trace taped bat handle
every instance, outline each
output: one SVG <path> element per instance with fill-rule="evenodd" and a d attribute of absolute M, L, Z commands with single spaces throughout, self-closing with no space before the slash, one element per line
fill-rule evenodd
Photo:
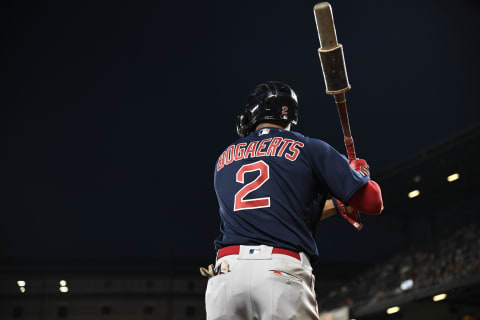
<path fill-rule="evenodd" d="M 356 159 L 356 155 L 353 138 L 351 134 L 346 103 L 345 95 L 346 94 L 343 93 L 334 95 L 335 101 L 336 102 L 338 111 L 344 136 L 345 148 L 346 146 L 348 160 L 351 161 Z"/>
<path fill-rule="evenodd" d="M 346 214 L 341 212 L 342 217 L 346 219 L 349 223 L 359 231 L 362 230 L 363 226 L 360 222 L 356 221 L 352 218 Z"/>

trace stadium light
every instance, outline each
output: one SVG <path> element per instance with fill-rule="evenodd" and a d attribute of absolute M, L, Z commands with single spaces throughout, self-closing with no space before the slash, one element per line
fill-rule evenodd
<path fill-rule="evenodd" d="M 20 281 L 17 281 L 17 285 L 20 287 L 25 287 L 26 286 L 26 282 L 22 280 L 18 280 Z"/>
<path fill-rule="evenodd" d="M 60 292 L 65 293 L 67 293 L 69 291 L 68 287 L 64 286 L 63 286 L 59 288 Z"/>
<path fill-rule="evenodd" d="M 407 290 L 412 288 L 414 284 L 414 281 L 411 279 L 407 279 L 409 280 L 404 280 L 400 285 L 400 289 L 403 291 Z"/>
<path fill-rule="evenodd" d="M 447 295 L 448 294 L 443 293 L 441 294 L 440 294 L 433 296 L 433 301 L 436 302 L 446 299 Z"/>
<path fill-rule="evenodd" d="M 392 314 L 396 313 L 400 311 L 400 308 L 398 306 L 395 306 L 388 308 L 386 311 L 387 314 Z"/>
<path fill-rule="evenodd" d="M 63 287 L 67 285 L 67 284 L 66 280 L 62 280 L 58 283 L 61 284 L 59 285 Z"/>
<path fill-rule="evenodd" d="M 416 189 L 417 190 L 414 190 L 408 193 L 408 197 L 410 198 L 414 198 L 418 196 L 419 196 L 420 192 L 420 191 Z"/>
<path fill-rule="evenodd" d="M 455 174 L 452 174 L 447 177 L 447 181 L 450 182 L 452 182 L 459 179 L 459 174 L 457 173 L 453 173 Z"/>

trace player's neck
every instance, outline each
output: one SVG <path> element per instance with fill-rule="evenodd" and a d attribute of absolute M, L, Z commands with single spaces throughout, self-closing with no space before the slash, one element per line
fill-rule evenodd
<path fill-rule="evenodd" d="M 265 122 L 266 123 L 261 123 L 258 125 L 257 126 L 255 130 L 256 131 L 263 128 L 268 127 L 272 128 L 271 127 L 283 129 L 289 131 L 290 129 L 290 125 L 289 123 L 286 127 L 278 124 Z"/>

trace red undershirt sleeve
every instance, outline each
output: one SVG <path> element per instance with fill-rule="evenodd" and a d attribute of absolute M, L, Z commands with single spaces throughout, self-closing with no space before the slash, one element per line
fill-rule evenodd
<path fill-rule="evenodd" d="M 348 205 L 356 209 L 362 213 L 367 214 L 373 215 L 377 215 L 381 213 L 383 206 L 383 202 L 382 197 L 381 190 L 379 186 L 375 181 L 369 179 L 368 183 L 355 192 L 348 202 Z"/>

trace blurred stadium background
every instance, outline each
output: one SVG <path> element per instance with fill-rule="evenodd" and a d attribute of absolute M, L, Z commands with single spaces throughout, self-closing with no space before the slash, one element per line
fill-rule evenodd
<path fill-rule="evenodd" d="M 380 219 L 363 218 L 367 228 L 374 226 L 396 231 L 402 235 L 402 244 L 384 256 L 364 264 L 342 263 L 321 263 L 315 266 L 317 298 L 322 319 L 446 319 L 469 320 L 480 319 L 480 220 L 476 203 L 479 196 L 480 172 L 476 161 L 480 156 L 480 126 L 475 126 L 374 176 L 383 188 L 386 209 Z M 0 319 L 172 319 L 205 319 L 204 302 L 205 279 L 198 274 L 198 267 L 210 263 L 211 257 L 186 259 L 177 257 L 173 254 L 163 259 L 3 259 L 0 264 Z"/>

